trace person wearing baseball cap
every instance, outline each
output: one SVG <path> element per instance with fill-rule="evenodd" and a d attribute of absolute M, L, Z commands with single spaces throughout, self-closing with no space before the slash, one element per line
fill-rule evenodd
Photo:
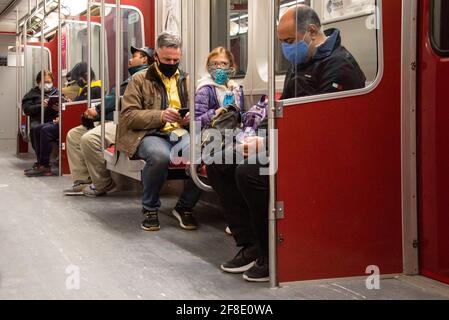
<path fill-rule="evenodd" d="M 129 61 L 129 66 L 131 66 L 135 65 L 134 61 L 132 60 L 137 59 L 141 59 L 145 57 L 147 58 L 147 65 L 151 65 L 155 62 L 154 57 L 154 50 L 148 47 L 137 48 L 133 46 L 131 46 L 131 51 L 132 57 Z"/>
<path fill-rule="evenodd" d="M 89 197 L 97 197 L 106 195 L 118 190 L 114 182 L 104 160 L 103 151 L 101 147 L 101 126 L 90 128 L 83 125 L 73 129 L 68 133 L 67 142 L 68 157 L 73 181 L 73 186 L 63 191 L 66 196 L 72 196 L 83 195 Z M 153 50 L 146 47 L 139 49 L 131 46 L 131 52 L 133 56 L 129 61 L 128 70 L 129 74 L 129 78 L 122 83 L 120 87 L 120 95 L 123 95 L 129 83 L 134 75 L 147 69 L 150 65 L 154 63 Z M 113 121 L 116 109 L 115 100 L 115 88 L 105 97 L 105 142 L 108 147 L 115 143 L 116 130 L 116 126 Z M 83 117 L 89 119 L 91 124 L 101 120 L 101 105 L 86 111 Z"/>

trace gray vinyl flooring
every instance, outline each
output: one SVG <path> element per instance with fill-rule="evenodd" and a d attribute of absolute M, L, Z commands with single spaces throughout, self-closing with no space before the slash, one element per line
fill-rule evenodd
<path fill-rule="evenodd" d="M 63 197 L 61 190 L 71 185 L 70 177 L 26 178 L 22 172 L 33 163 L 32 158 L 20 159 L 13 155 L 0 150 L 0 299 L 161 299 L 222 299 L 226 300 L 245 299 L 361 299 L 449 299 L 449 287 L 420 277 L 401 277 L 383 280 L 380 290 L 368 291 L 364 279 L 356 279 L 289 284 L 278 289 L 270 289 L 267 284 L 254 284 L 243 281 L 240 275 L 225 274 L 218 269 L 221 262 L 232 257 L 236 252 L 233 239 L 224 233 L 225 224 L 219 210 L 202 202 L 197 209 L 197 217 L 202 227 L 197 232 L 187 232 L 180 229 L 170 212 L 176 201 L 175 195 L 164 195 L 161 219 L 162 231 L 155 233 L 148 233 L 141 230 L 140 197 L 138 193 L 120 193 L 100 199 L 76 198 Z M 73 288 L 73 276 L 78 272 L 80 277 L 79 288 Z"/>

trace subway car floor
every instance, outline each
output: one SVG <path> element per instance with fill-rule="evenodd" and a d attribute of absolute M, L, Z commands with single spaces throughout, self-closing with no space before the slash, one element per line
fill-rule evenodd
<path fill-rule="evenodd" d="M 243 299 L 361 299 L 449 299 L 449 287 L 421 277 L 399 277 L 381 280 L 381 290 L 367 290 L 363 278 L 288 284 L 278 289 L 270 289 L 268 284 L 255 284 L 245 282 L 240 275 L 225 274 L 219 268 L 220 263 L 232 257 L 236 252 L 233 239 L 224 233 L 225 224 L 219 211 L 202 202 L 198 205 L 196 216 L 202 227 L 197 231 L 189 232 L 181 230 L 170 212 L 177 198 L 173 195 L 164 195 L 160 232 L 148 233 L 140 229 L 140 196 L 136 193 L 119 193 L 99 199 L 64 197 L 61 190 L 71 185 L 70 177 L 25 178 L 22 171 L 33 164 L 32 157 L 19 158 L 9 153 L 0 151 L 0 299 L 222 299 L 226 300 Z M 73 270 L 79 270 L 80 279 L 79 288 L 67 288 Z"/>

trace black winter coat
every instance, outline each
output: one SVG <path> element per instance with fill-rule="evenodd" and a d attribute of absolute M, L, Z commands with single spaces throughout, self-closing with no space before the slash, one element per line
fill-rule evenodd
<path fill-rule="evenodd" d="M 30 122 L 32 123 L 41 122 L 41 90 L 39 87 L 35 87 L 26 94 L 22 100 L 22 108 L 25 115 L 30 117 Z M 59 112 L 49 107 L 45 108 L 44 117 L 44 123 L 51 122 L 59 116 Z M 60 95 L 58 89 L 54 89 L 50 92 L 44 94 L 44 99 L 46 99 L 50 96 Z"/>

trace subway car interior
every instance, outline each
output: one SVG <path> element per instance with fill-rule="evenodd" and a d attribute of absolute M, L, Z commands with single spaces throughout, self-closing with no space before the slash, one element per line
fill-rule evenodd
<path fill-rule="evenodd" d="M 449 2 L 441 0 L 0 0 L 0 220 L 0 300 L 100 300 L 449 300 L 449 130 L 449 100 L 445 94 L 449 83 Z M 244 155 L 235 164 L 209 163 L 203 152 L 219 140 L 219 147 L 210 154 Z M 206 137 L 210 129 L 219 136 Z"/>

